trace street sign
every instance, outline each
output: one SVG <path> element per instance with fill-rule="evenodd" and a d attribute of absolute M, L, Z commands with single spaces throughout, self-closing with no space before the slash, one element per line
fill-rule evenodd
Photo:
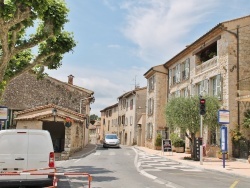
<path fill-rule="evenodd" d="M 4 106 L 0 106 L 0 120 L 7 120 L 8 116 L 8 108 Z"/>
<path fill-rule="evenodd" d="M 225 126 L 221 126 L 220 133 L 221 131 L 221 149 L 222 153 L 226 153 L 227 151 L 227 127 Z"/>
<path fill-rule="evenodd" d="M 218 113 L 218 123 L 223 124 L 229 124 L 230 111 L 228 110 L 219 110 Z"/>

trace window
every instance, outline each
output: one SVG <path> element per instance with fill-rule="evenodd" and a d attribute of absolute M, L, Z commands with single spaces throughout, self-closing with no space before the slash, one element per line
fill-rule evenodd
<path fill-rule="evenodd" d="M 155 79 L 153 75 L 152 77 L 150 77 L 148 82 L 149 86 L 149 91 L 154 90 L 154 84 L 155 80 L 153 79 Z"/>
<path fill-rule="evenodd" d="M 121 125 L 121 116 L 119 116 L 118 119 L 118 125 Z"/>
<path fill-rule="evenodd" d="M 131 99 L 130 102 L 130 110 L 134 109 L 133 108 L 133 99 Z"/>
<path fill-rule="evenodd" d="M 190 58 L 187 58 L 185 62 L 185 73 L 186 71 L 185 76 L 186 76 L 185 79 L 188 79 L 189 77 L 190 72 L 189 74 L 190 70 L 189 72 L 190 69 Z"/>
<path fill-rule="evenodd" d="M 181 94 L 182 97 L 188 97 L 189 96 L 189 92 L 188 87 L 184 87 L 186 88 L 182 89 Z"/>
<path fill-rule="evenodd" d="M 125 121 L 125 125 L 128 125 L 128 118 L 126 116 Z"/>
<path fill-rule="evenodd" d="M 106 116 L 107 118 L 109 113 L 107 109 L 106 114 Z"/>
<path fill-rule="evenodd" d="M 148 139 L 152 139 L 153 127 L 152 123 L 148 123 L 147 125 L 146 134 L 146 138 Z"/>
<path fill-rule="evenodd" d="M 197 93 L 198 95 L 202 95 L 203 96 L 208 95 L 208 80 L 206 79 L 207 80 L 203 80 L 197 84 L 197 89 L 198 87 Z"/>
<path fill-rule="evenodd" d="M 112 114 L 112 110 L 113 109 L 109 110 L 109 115 L 111 118 Z"/>
<path fill-rule="evenodd" d="M 128 109 L 128 102 L 126 102 L 126 112 Z"/>
<path fill-rule="evenodd" d="M 176 83 L 180 83 L 181 79 L 181 78 L 180 75 L 181 77 L 180 71 L 181 73 L 180 67 L 181 67 L 179 63 L 176 67 Z"/>
<path fill-rule="evenodd" d="M 110 124 L 110 120 L 108 120 L 108 130 L 109 132 Z"/>
<path fill-rule="evenodd" d="M 125 116 L 123 114 L 122 119 L 122 123 L 124 126 L 125 122 Z"/>
<path fill-rule="evenodd" d="M 126 99 L 123 99 L 123 107 L 125 110 L 126 106 Z"/>
<path fill-rule="evenodd" d="M 189 78 L 189 68 L 190 60 L 188 57 L 182 64 L 181 68 L 182 72 L 181 71 L 182 75 L 181 76 L 182 80 L 185 80 Z"/>
<path fill-rule="evenodd" d="M 178 89 L 175 93 L 175 97 L 180 97 L 181 95 L 180 89 L 179 91 Z"/>
<path fill-rule="evenodd" d="M 130 116 L 130 125 L 134 124 L 133 123 L 133 116 Z"/>
<path fill-rule="evenodd" d="M 212 83 L 212 95 L 218 97 L 220 100 L 221 98 L 221 81 L 222 83 L 221 79 L 221 75 L 220 74 L 216 76 L 211 79 Z"/>
<path fill-rule="evenodd" d="M 148 115 L 152 115 L 153 114 L 154 104 L 154 100 L 155 99 L 152 98 L 148 99 Z"/>
<path fill-rule="evenodd" d="M 173 81 L 173 85 L 174 84 L 178 83 L 176 81 L 176 68 L 175 66 L 172 70 Z"/>
<path fill-rule="evenodd" d="M 105 125 L 105 119 L 103 119 L 103 125 Z"/>

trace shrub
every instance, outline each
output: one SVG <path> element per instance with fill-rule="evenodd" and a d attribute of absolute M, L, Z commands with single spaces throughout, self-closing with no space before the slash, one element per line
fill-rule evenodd
<path fill-rule="evenodd" d="M 179 137 L 173 142 L 174 147 L 185 147 L 185 141 Z"/>
<path fill-rule="evenodd" d="M 162 135 L 159 133 L 158 133 L 156 138 L 155 145 L 156 146 L 162 146 Z"/>

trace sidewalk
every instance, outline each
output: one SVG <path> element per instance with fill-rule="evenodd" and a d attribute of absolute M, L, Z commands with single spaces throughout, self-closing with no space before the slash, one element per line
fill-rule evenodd
<path fill-rule="evenodd" d="M 162 156 L 174 161 L 187 165 L 202 169 L 212 170 L 213 171 L 217 171 L 234 175 L 250 178 L 250 165 L 247 160 L 230 160 L 230 159 L 225 161 L 225 168 L 223 168 L 223 160 L 216 158 L 208 157 L 204 157 L 203 164 L 200 164 L 200 161 L 186 160 L 184 160 L 185 155 L 190 157 L 190 154 L 183 153 L 169 152 L 163 152 L 159 150 L 155 150 L 144 147 L 137 146 L 135 147 L 139 149 L 146 152 L 147 153 Z"/>
<path fill-rule="evenodd" d="M 97 145 L 95 144 L 87 144 L 82 150 L 72 154 L 69 158 L 70 159 L 78 159 L 86 156 L 94 152 L 95 152 L 95 151 L 97 147 Z"/>

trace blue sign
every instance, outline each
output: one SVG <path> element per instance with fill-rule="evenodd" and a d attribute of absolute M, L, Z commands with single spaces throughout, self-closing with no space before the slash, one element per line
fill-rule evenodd
<path fill-rule="evenodd" d="M 222 153 L 226 153 L 228 149 L 227 148 L 227 127 L 225 126 L 221 126 L 220 130 L 221 136 L 221 149 Z"/>

